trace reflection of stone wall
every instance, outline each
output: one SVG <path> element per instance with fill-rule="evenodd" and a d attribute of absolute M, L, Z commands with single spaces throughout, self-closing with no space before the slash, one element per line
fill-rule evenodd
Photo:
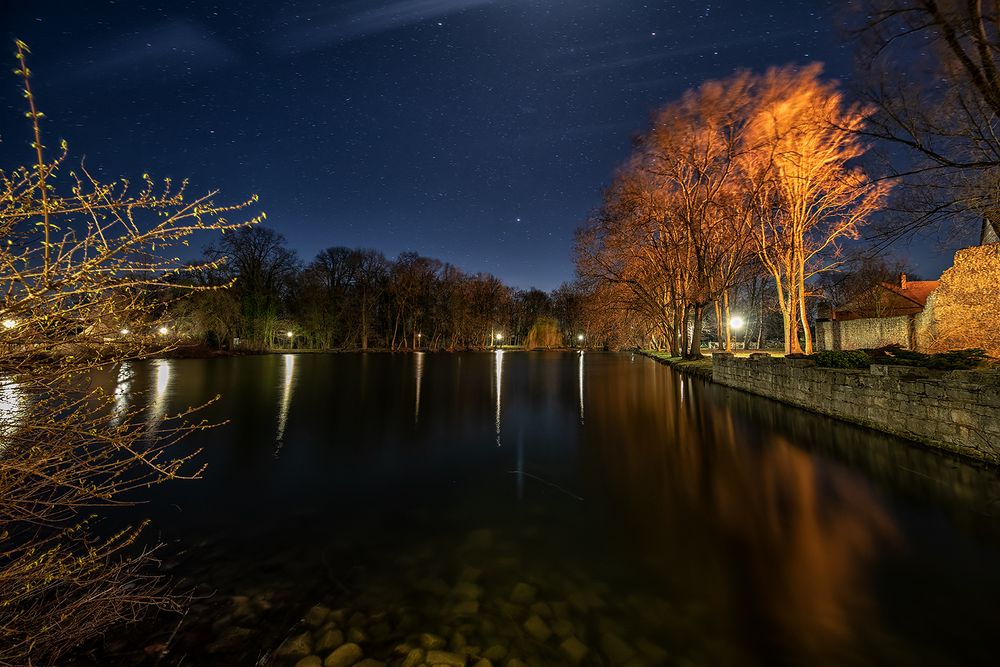
<path fill-rule="evenodd" d="M 1000 372 L 953 371 L 945 372 L 914 368 L 873 365 L 869 371 L 816 368 L 812 360 L 775 358 L 765 355 L 753 355 L 750 359 L 736 358 L 730 353 L 715 353 L 713 357 L 713 380 L 717 383 L 747 391 L 978 459 L 1000 464 Z"/>
<path fill-rule="evenodd" d="M 918 349 L 929 352 L 976 347 L 986 349 L 991 356 L 1000 356 L 1000 242 L 961 250 L 956 253 L 954 265 L 942 275 L 940 285 L 932 293 L 923 312 L 916 318 Z"/>
<path fill-rule="evenodd" d="M 903 315 L 896 317 L 817 321 L 815 341 L 817 351 L 829 350 L 870 349 L 896 344 L 909 349 L 912 343 L 910 333 L 913 316 Z"/>

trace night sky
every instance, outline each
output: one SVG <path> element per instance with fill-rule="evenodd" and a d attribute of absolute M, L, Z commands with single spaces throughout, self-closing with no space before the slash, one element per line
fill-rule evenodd
<path fill-rule="evenodd" d="M 269 220 L 306 262 L 321 248 L 336 245 L 376 247 L 391 257 L 407 249 L 451 262 L 470 272 L 491 272 L 514 286 L 551 289 L 572 278 L 572 232 L 599 203 L 602 188 L 629 153 L 632 135 L 644 129 L 652 110 L 706 79 L 726 76 L 738 68 L 822 61 L 831 76 L 844 79 L 851 75 L 851 51 L 836 32 L 833 5 L 823 2 L 665 2 L 630 0 L 361 0 L 346 2 L 102 2 L 2 2 L 0 21 L 6 36 L 29 42 L 36 94 L 47 120 L 48 145 L 69 139 L 73 159 L 109 177 L 143 174 L 190 178 L 194 192 L 218 188 L 232 201 L 257 192 Z M 5 168 L 32 160 L 17 78 L 10 75 L 0 89 L 0 157 Z M 935 277 L 950 259 L 910 250 L 910 260 L 929 277 Z"/>

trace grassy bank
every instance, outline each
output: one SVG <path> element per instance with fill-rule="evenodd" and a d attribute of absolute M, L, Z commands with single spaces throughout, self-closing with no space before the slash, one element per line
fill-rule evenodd
<path fill-rule="evenodd" d="M 666 352 L 660 352 L 652 350 L 642 350 L 640 353 L 656 361 L 670 366 L 682 373 L 688 374 L 710 380 L 712 379 L 712 362 L 711 357 L 707 357 L 697 360 L 687 360 L 682 357 L 672 357 Z"/>

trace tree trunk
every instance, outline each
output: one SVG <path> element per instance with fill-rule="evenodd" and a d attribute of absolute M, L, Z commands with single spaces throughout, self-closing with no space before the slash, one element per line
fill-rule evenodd
<path fill-rule="evenodd" d="M 723 294 L 724 310 L 725 326 L 726 352 L 732 352 L 733 350 L 732 337 L 730 307 L 729 293 L 727 289 Z"/>
<path fill-rule="evenodd" d="M 703 321 L 705 305 L 700 304 L 691 306 L 691 310 L 693 321 L 693 329 L 690 341 L 687 357 L 693 359 L 698 359 L 702 357 L 700 350 L 701 348 L 701 341 Z"/>

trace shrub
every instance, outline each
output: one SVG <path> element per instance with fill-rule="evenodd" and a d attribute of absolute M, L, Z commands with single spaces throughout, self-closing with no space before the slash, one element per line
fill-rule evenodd
<path fill-rule="evenodd" d="M 868 353 L 862 350 L 848 350 L 844 351 L 834 350 L 825 350 L 813 356 L 818 366 L 830 368 L 860 369 L 869 367 L 872 362 L 872 360 Z"/>
<path fill-rule="evenodd" d="M 984 349 L 977 348 L 954 350 L 930 355 L 926 361 L 926 367 L 934 369 L 951 370 L 961 370 L 970 369 L 985 365 L 989 361 Z"/>

